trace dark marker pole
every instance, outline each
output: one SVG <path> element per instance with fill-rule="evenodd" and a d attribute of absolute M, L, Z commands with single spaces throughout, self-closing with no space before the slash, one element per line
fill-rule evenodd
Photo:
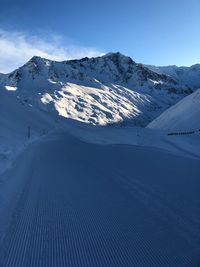
<path fill-rule="evenodd" d="M 31 133 L 31 128 L 32 127 L 28 126 L 28 139 L 30 139 Z"/>

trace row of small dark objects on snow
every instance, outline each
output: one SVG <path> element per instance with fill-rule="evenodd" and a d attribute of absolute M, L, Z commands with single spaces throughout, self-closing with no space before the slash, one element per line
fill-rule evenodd
<path fill-rule="evenodd" d="M 195 131 L 181 132 L 174 132 L 166 134 L 169 136 L 174 135 L 188 135 L 198 133 L 200 132 L 200 129 Z"/>

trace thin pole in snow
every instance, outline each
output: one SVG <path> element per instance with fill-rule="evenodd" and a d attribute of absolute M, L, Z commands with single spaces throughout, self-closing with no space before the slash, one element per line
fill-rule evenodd
<path fill-rule="evenodd" d="M 28 133 L 28 139 L 30 139 L 31 135 L 31 128 L 32 127 L 28 126 L 28 130 L 27 135 Z"/>

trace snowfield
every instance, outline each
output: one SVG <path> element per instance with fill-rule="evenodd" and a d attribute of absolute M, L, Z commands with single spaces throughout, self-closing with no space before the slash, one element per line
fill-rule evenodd
<path fill-rule="evenodd" d="M 157 118 L 148 125 L 149 128 L 160 129 L 166 129 L 170 131 L 196 131 L 200 130 L 200 97 L 200 89 L 188 96 L 183 99 L 175 105 L 170 108 L 163 113 Z"/>
<path fill-rule="evenodd" d="M 200 128 L 199 124 L 200 108 L 200 91 L 176 77 L 150 70 L 146 67 L 119 53 L 111 53 L 102 57 L 60 62 L 35 57 L 19 69 L 9 74 L 0 74 L 0 267 L 7 267 L 62 267 L 130 266 L 147 267 L 151 266 L 190 267 L 197 266 L 200 262 L 200 178 Z M 178 132 L 195 130 L 192 134 L 180 135 L 169 135 L 170 131 Z"/>
<path fill-rule="evenodd" d="M 59 131 L 44 138 L 39 142 L 31 144 L 18 158 L 12 168 L 1 176 L 1 184 L 4 189 L 1 193 L 1 218 L 0 227 L 1 231 L 0 240 L 0 260 L 1 266 L 145 266 L 196 266 L 199 261 L 200 245 L 199 226 L 200 216 L 198 211 L 199 207 L 199 160 L 177 156 L 158 150 L 127 145 L 104 145 L 85 142 L 66 131 Z M 6 196 L 2 194 L 7 192 Z"/>

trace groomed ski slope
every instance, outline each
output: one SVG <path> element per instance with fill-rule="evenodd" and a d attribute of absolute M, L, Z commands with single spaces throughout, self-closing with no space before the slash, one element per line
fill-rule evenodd
<path fill-rule="evenodd" d="M 173 155 L 157 149 L 125 145 L 92 144 L 72 135 L 65 131 L 58 131 L 29 146 L 18 158 L 12 168 L 0 177 L 1 188 L 0 195 L 0 218 L 0 267 L 19 267 L 35 266 L 39 267 L 72 266 L 121 266 L 140 266 L 171 266 L 197 266 L 200 261 L 200 216 L 199 207 L 200 183 L 199 176 L 200 166 L 198 160 Z"/>

